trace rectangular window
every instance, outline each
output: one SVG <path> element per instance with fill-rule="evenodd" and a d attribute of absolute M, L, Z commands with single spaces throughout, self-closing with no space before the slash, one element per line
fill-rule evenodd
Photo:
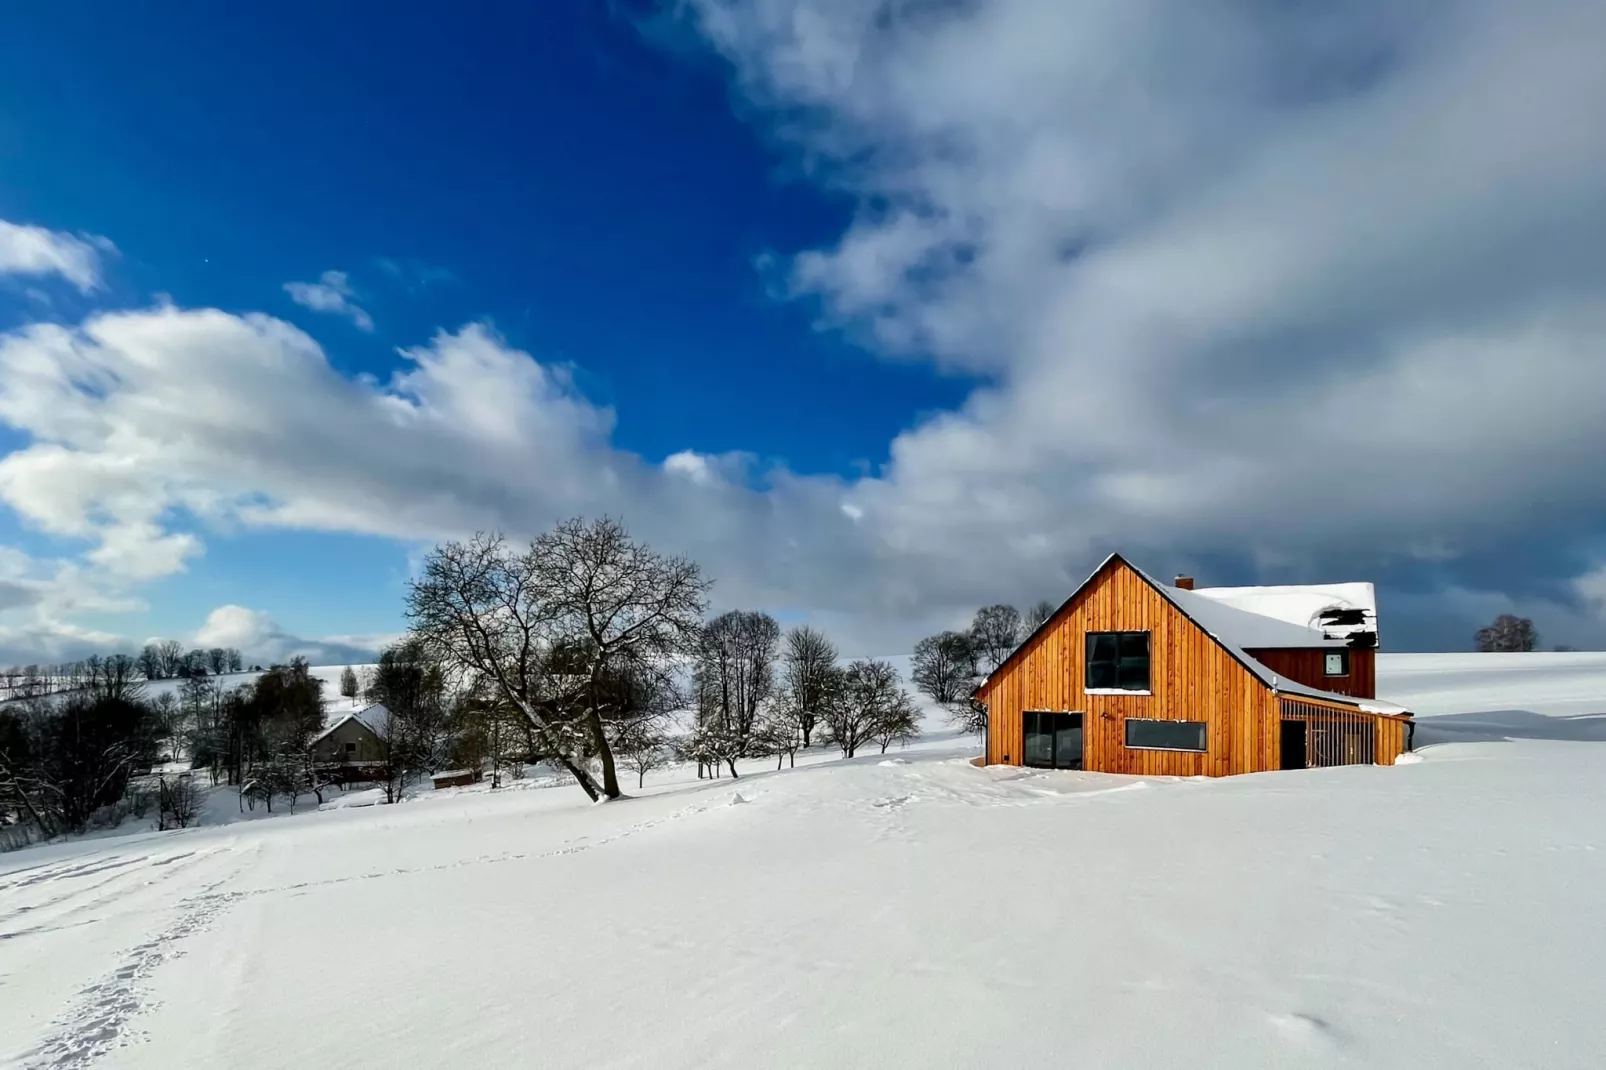
<path fill-rule="evenodd" d="M 1157 720 L 1128 718 L 1125 722 L 1125 744 L 1128 748 L 1202 752 L 1206 752 L 1207 722 Z"/>
<path fill-rule="evenodd" d="M 1345 650 L 1327 652 L 1325 656 L 1325 675 L 1331 677 L 1349 675 L 1349 652 Z"/>
<path fill-rule="evenodd" d="M 347 742 L 345 745 L 345 750 L 347 754 L 354 754 L 357 749 L 357 744 L 354 742 Z"/>
<path fill-rule="evenodd" d="M 1082 769 L 1083 751 L 1082 713 L 1067 713 L 1028 711 L 1023 714 L 1024 765 L 1033 767 L 1055 769 Z"/>
<path fill-rule="evenodd" d="M 1085 687 L 1090 690 L 1115 690 L 1147 693 L 1150 688 L 1150 635 L 1145 632 L 1093 632 L 1086 635 L 1086 660 Z"/>

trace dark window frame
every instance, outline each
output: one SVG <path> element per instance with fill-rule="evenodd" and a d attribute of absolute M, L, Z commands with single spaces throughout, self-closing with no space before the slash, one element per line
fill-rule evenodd
<path fill-rule="evenodd" d="M 1086 753 L 1086 716 L 1084 711 L 1063 711 L 1027 710 L 1022 712 L 1022 766 L 1030 768 L 1065 770 L 1079 770 L 1084 768 Z M 1052 729 L 1048 734 L 1052 742 L 1053 750 L 1047 763 L 1031 760 L 1028 740 L 1031 736 L 1044 734 L 1039 718 L 1050 718 Z M 1076 759 L 1061 765 L 1059 749 L 1059 734 L 1074 729 L 1082 733 Z"/>
<path fill-rule="evenodd" d="M 1324 677 L 1335 678 L 1343 678 L 1351 675 L 1351 658 L 1349 649 L 1330 650 L 1324 650 Z M 1335 673 L 1328 670 L 1328 658 L 1336 654 L 1340 657 L 1342 667 L 1340 672 Z"/>
<path fill-rule="evenodd" d="M 1139 695 L 1152 694 L 1153 675 L 1152 670 L 1153 654 L 1151 632 L 1146 630 L 1086 632 L 1084 642 L 1084 692 L 1116 692 Z M 1126 662 L 1137 657 L 1127 649 L 1131 640 L 1142 638 L 1143 682 L 1141 687 L 1130 686 L 1130 682 L 1120 679 L 1127 670 Z M 1101 640 L 1114 640 L 1116 651 L 1113 663 L 1108 657 L 1095 657 L 1095 650 Z M 1095 683 L 1095 668 L 1113 665 L 1113 683 Z"/>
<path fill-rule="evenodd" d="M 1204 754 L 1208 752 L 1208 722 L 1152 718 L 1129 718 L 1124 719 L 1123 732 L 1123 747 L 1130 750 L 1146 750 Z M 1153 725 L 1151 724 L 1195 727 L 1199 730 L 1201 742 L 1199 746 L 1166 746 L 1147 744 L 1134 744 L 1130 741 L 1133 725 Z"/>

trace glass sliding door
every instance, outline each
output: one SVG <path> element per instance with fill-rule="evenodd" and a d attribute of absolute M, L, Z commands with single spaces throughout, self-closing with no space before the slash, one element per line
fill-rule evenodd
<path fill-rule="evenodd" d="M 1083 757 L 1083 737 L 1082 714 L 1077 713 L 1051 715 L 1056 718 L 1055 739 L 1055 768 L 1064 769 L 1081 769 Z"/>
<path fill-rule="evenodd" d="M 1054 768 L 1054 738 L 1051 719 L 1053 715 L 1048 713 L 1026 712 L 1024 716 L 1024 742 L 1023 759 L 1025 765 L 1042 768 Z"/>
<path fill-rule="evenodd" d="M 1083 757 L 1083 722 L 1081 713 L 1027 711 L 1023 715 L 1023 760 L 1025 765 L 1038 768 L 1057 769 L 1081 769 Z"/>

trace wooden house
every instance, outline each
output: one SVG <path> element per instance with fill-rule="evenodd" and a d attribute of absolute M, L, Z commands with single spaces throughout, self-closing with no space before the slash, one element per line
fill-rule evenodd
<path fill-rule="evenodd" d="M 1223 588 L 1197 591 L 1185 576 L 1175 585 L 1162 585 L 1113 554 L 981 684 L 975 695 L 988 711 L 986 763 L 1150 775 L 1213 776 L 1312 766 L 1391 763 L 1410 747 L 1414 727 L 1410 712 L 1375 698 L 1376 610 L 1369 583 L 1324 588 Z"/>
<path fill-rule="evenodd" d="M 316 767 L 327 770 L 339 769 L 346 771 L 349 779 L 361 779 L 366 775 L 377 776 L 389 759 L 388 737 L 391 716 L 384 704 L 374 704 L 338 718 L 313 739 L 310 745 L 312 759 Z"/>

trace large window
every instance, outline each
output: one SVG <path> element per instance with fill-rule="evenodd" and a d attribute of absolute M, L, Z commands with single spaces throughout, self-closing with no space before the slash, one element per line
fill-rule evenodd
<path fill-rule="evenodd" d="M 1081 713 L 1065 713 L 1028 711 L 1023 714 L 1024 744 L 1023 761 L 1026 766 L 1055 769 L 1081 769 L 1083 757 L 1083 730 Z"/>
<path fill-rule="evenodd" d="M 1086 635 L 1087 651 L 1085 689 L 1092 691 L 1122 691 L 1147 693 L 1150 688 L 1150 637 L 1148 632 L 1094 632 Z"/>
<path fill-rule="evenodd" d="M 1128 718 L 1125 722 L 1125 744 L 1128 748 L 1202 752 L 1206 752 L 1207 722 L 1157 720 Z"/>

